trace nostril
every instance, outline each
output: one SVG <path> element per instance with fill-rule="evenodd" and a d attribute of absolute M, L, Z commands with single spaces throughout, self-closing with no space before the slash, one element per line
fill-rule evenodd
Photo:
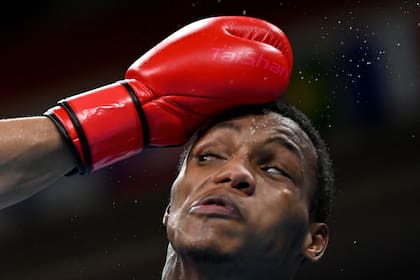
<path fill-rule="evenodd" d="M 238 183 L 235 185 L 236 188 L 241 189 L 247 188 L 251 185 L 247 182 L 243 181 Z"/>
<path fill-rule="evenodd" d="M 245 189 L 250 187 L 251 185 L 250 183 L 244 180 L 238 181 L 233 180 L 227 177 L 222 180 L 219 181 L 219 183 L 230 183 L 231 186 L 238 189 Z"/>
<path fill-rule="evenodd" d="M 222 184 L 228 187 L 236 189 L 250 196 L 255 190 L 255 179 L 252 173 L 252 168 L 249 163 L 245 161 L 241 158 L 235 160 L 230 162 L 221 169 L 215 174 L 213 179 L 216 184 Z"/>
<path fill-rule="evenodd" d="M 255 187 L 252 181 L 244 180 L 240 180 L 233 184 L 232 183 L 232 187 L 246 194 L 247 195 L 251 195 L 254 193 L 255 189 Z"/>
<path fill-rule="evenodd" d="M 230 178 L 226 178 L 222 180 L 221 179 L 220 183 L 227 183 L 231 181 L 231 179 Z"/>

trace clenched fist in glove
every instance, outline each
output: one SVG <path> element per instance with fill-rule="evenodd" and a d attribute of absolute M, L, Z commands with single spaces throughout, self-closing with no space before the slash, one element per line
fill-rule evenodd
<path fill-rule="evenodd" d="M 128 70 L 122 81 L 65 99 L 44 113 L 53 120 L 71 145 L 77 159 L 79 172 L 85 174 L 99 169 L 137 153 L 147 146 L 170 146 L 183 144 L 195 129 L 211 118 L 230 108 L 240 105 L 262 103 L 273 101 L 282 95 L 288 85 L 293 63 L 292 52 L 288 39 L 280 29 L 268 22 L 259 19 L 242 16 L 221 16 L 200 20 L 186 26 L 168 37 L 137 60 Z"/>

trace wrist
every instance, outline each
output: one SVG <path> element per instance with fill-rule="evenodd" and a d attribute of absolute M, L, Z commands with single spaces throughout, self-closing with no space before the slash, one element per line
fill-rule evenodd
<path fill-rule="evenodd" d="M 130 86 L 124 82 L 119 82 L 67 98 L 58 102 L 58 105 L 48 110 L 45 115 L 51 118 L 59 129 L 70 146 L 77 159 L 77 163 L 80 174 L 87 174 L 121 160 L 141 151 L 145 143 L 143 136 L 143 125 L 139 117 L 139 110 L 142 110 L 140 104 L 135 96 L 130 91 Z"/>

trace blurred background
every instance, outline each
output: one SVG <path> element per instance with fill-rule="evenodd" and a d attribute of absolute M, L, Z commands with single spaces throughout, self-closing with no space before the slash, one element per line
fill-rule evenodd
<path fill-rule="evenodd" d="M 225 0 L 163 1 L 90 0 L 54 1 L 42 0 L 24 4 L 18 1 L 3 1 L 0 10 L 0 55 L 1 69 L 0 118 L 39 115 L 62 98 L 121 79 L 128 66 L 142 54 L 180 27 L 203 17 L 219 15 L 248 15 L 262 18 L 282 27 L 293 45 L 295 62 L 291 85 L 285 98 L 312 118 L 329 145 L 334 163 L 339 191 L 331 221 L 331 241 L 325 257 L 318 264 L 305 264 L 296 279 L 397 279 L 412 275 L 411 279 L 419 279 L 418 267 L 420 196 L 420 94 L 419 90 L 420 34 L 420 1 L 229 1 Z M 168 191 L 175 174 L 175 166 L 182 147 L 149 151 L 88 176 L 76 176 L 63 178 L 40 193 L 21 203 L 0 211 L 0 279 L 159 279 L 165 257 L 166 239 L 161 220 L 168 198 Z"/>

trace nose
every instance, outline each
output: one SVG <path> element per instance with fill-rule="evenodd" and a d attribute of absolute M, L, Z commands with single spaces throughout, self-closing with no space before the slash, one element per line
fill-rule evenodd
<path fill-rule="evenodd" d="M 215 175 L 214 180 L 216 184 L 225 184 L 242 192 L 248 195 L 252 195 L 255 191 L 255 179 L 250 169 L 250 166 L 243 160 L 238 159 L 236 160 L 232 160 L 223 166 L 219 172 Z"/>

